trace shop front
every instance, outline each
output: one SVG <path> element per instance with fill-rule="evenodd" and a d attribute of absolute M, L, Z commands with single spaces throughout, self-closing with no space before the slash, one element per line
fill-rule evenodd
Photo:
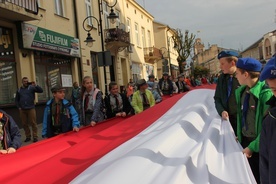
<path fill-rule="evenodd" d="M 12 30 L 0 27 L 0 53 L 1 51 L 0 60 L 0 83 L 1 87 L 0 102 L 1 108 L 7 109 L 12 115 L 18 113 L 16 109 L 14 101 L 16 92 L 19 86 L 21 86 L 21 81 L 22 77 L 28 77 L 30 81 L 34 81 L 43 88 L 43 93 L 37 94 L 36 102 L 37 118 L 37 122 L 41 124 L 45 105 L 45 103 L 52 97 L 51 88 L 57 85 L 61 85 L 67 89 L 66 95 L 66 99 L 70 100 L 73 82 L 76 81 L 80 81 L 81 66 L 77 61 L 80 56 L 79 39 L 29 24 L 23 23 L 21 22 L 16 25 L 17 29 L 19 48 L 18 52 L 21 56 L 21 59 L 15 59 L 14 54 L 14 48 L 12 38 Z M 14 119 L 18 119 L 19 124 L 21 123 L 16 114 Z"/>
<path fill-rule="evenodd" d="M 16 70 L 16 65 L 14 51 L 14 47 L 12 33 L 12 29 L 7 28 L 3 27 L 0 26 L 0 108 L 2 108 L 2 106 L 14 106 L 14 102 L 15 94 L 17 89 Z"/>

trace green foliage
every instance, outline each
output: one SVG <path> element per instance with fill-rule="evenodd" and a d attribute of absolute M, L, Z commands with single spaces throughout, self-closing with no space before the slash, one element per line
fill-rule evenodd
<path fill-rule="evenodd" d="M 195 77 L 199 76 L 197 75 L 201 76 L 205 75 L 205 76 L 209 75 L 210 71 L 209 69 L 199 65 L 195 67 L 192 75 Z"/>
<path fill-rule="evenodd" d="M 195 36 L 192 32 L 190 35 L 188 30 L 185 31 L 185 36 L 180 29 L 176 29 L 178 30 L 175 30 L 175 35 L 172 37 L 175 43 L 175 50 L 176 50 L 178 54 L 178 59 L 177 57 L 179 68 L 179 72 L 182 73 L 183 73 L 185 66 L 186 60 L 190 57 L 194 44 Z"/>

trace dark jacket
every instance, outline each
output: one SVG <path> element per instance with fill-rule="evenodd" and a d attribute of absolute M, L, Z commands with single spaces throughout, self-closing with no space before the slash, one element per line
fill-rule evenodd
<path fill-rule="evenodd" d="M 117 112 L 113 112 L 110 104 L 110 94 L 106 96 L 104 100 L 105 103 L 106 113 L 107 118 L 111 118 L 116 116 L 116 113 L 119 113 Z M 131 106 L 128 99 L 127 98 L 125 94 L 120 93 L 119 95 L 122 97 L 123 105 L 123 106 L 122 112 L 125 112 L 127 114 L 130 112 L 131 108 Z"/>
<path fill-rule="evenodd" d="M 179 81 L 175 82 L 175 83 L 178 89 L 178 93 L 185 92 L 189 91 L 189 88 L 188 87 L 184 81 Z M 182 91 L 180 91 L 179 84 L 181 82 L 183 87 Z"/>
<path fill-rule="evenodd" d="M 43 90 L 40 86 L 36 85 L 37 86 L 30 85 L 29 86 L 25 88 L 23 87 L 21 87 L 17 90 L 15 99 L 15 103 L 18 108 L 25 109 L 31 109 L 35 108 L 34 102 L 35 98 L 35 93 L 42 93 L 43 91 Z"/>
<path fill-rule="evenodd" d="M 214 94 L 215 106 L 217 111 L 220 117 L 223 111 L 227 111 L 228 113 L 229 109 L 227 99 L 228 84 L 228 80 L 230 76 L 229 74 L 221 74 L 218 79 L 218 82 L 216 87 L 215 96 Z M 238 86 L 233 86 L 232 93 L 230 94 L 235 96 L 235 94 L 234 90 L 236 90 Z M 236 78 L 232 80 L 237 80 Z"/>
<path fill-rule="evenodd" d="M 173 84 L 171 80 L 167 79 L 169 87 L 169 94 L 173 94 Z M 161 90 L 163 93 L 162 86 L 164 80 L 162 77 L 159 81 L 159 83 L 158 83 Z"/>
<path fill-rule="evenodd" d="M 64 99 L 63 101 L 62 99 L 62 107 L 60 116 L 61 128 L 61 133 L 63 133 L 68 132 L 73 130 L 73 127 L 78 127 L 80 126 L 79 117 L 76 111 L 72 105 L 71 103 Z M 54 136 L 53 128 L 53 124 L 52 119 L 53 121 L 52 114 L 52 104 L 54 99 L 52 99 L 47 102 L 44 112 L 43 124 L 42 135 L 43 137 L 47 137 L 49 138 Z"/>
<path fill-rule="evenodd" d="M 4 149 L 8 149 L 10 147 L 14 147 L 12 148 L 18 149 L 21 145 L 21 137 L 19 129 L 17 125 L 11 116 L 10 116 L 5 112 L 1 110 L 0 109 L 0 113 L 3 113 L 3 117 L 0 119 L 0 123 L 2 123 L 4 132 L 3 139 L 4 140 L 0 143 L 2 144 Z"/>
<path fill-rule="evenodd" d="M 264 184 L 272 184 L 276 183 L 276 177 L 275 173 L 276 167 L 276 97 L 274 96 L 273 95 L 267 103 L 270 107 L 270 108 L 267 115 L 263 121 L 262 128 L 260 136 L 260 151 L 259 149 L 260 161 L 259 165 L 260 169 L 260 173 L 261 183 Z"/>

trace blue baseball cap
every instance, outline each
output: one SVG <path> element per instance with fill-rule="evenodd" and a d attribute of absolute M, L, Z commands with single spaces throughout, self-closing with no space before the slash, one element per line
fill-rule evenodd
<path fill-rule="evenodd" d="M 276 78 L 276 56 L 275 56 L 271 58 L 264 67 L 261 73 L 260 77 L 260 81 L 263 81 L 267 79 L 272 79 Z"/>
<path fill-rule="evenodd" d="M 261 72 L 262 68 L 262 64 L 257 60 L 253 58 L 239 58 L 236 64 L 236 65 L 238 68 L 246 70 L 246 71 Z"/>
<path fill-rule="evenodd" d="M 238 52 L 233 51 L 229 50 L 224 50 L 226 51 L 221 51 L 218 55 L 218 59 L 226 57 L 232 57 L 230 56 L 238 57 L 239 53 L 238 55 Z"/>

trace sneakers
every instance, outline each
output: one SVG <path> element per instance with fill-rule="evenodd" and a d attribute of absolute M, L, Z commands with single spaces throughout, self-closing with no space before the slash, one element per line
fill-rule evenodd
<path fill-rule="evenodd" d="M 38 141 L 37 137 L 36 139 L 35 137 L 33 140 L 34 143 Z"/>
<path fill-rule="evenodd" d="M 29 142 L 31 139 L 32 138 L 26 138 L 24 142 Z"/>

